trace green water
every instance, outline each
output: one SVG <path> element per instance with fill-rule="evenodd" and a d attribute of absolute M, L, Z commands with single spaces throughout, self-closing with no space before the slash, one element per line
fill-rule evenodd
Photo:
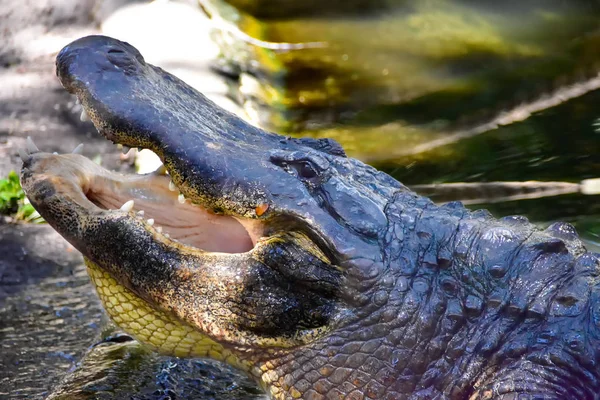
<path fill-rule="evenodd" d="M 577 82 L 596 74 L 600 59 L 598 52 L 600 19 L 600 6 L 584 0 L 542 2 L 533 0 L 504 2 L 456 0 L 403 0 L 376 2 L 362 13 L 356 13 L 350 1 L 347 7 L 338 7 L 338 15 L 332 16 L 328 9 L 308 15 L 291 13 L 274 18 L 262 18 L 237 10 L 222 0 L 201 0 L 215 21 L 215 39 L 221 47 L 221 67 L 239 78 L 236 83 L 240 98 L 249 114 L 264 126 L 279 131 L 310 131 L 328 129 L 336 125 L 367 130 L 388 123 L 396 123 L 404 132 L 417 124 L 422 132 L 447 131 L 460 124 L 477 123 L 500 111 L 571 82 Z M 270 0 L 241 2 L 278 6 L 297 2 Z M 235 5 L 241 0 L 228 0 Z"/>

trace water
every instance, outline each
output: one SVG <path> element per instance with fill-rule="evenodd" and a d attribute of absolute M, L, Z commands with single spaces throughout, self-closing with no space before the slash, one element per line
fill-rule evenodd
<path fill-rule="evenodd" d="M 549 181 L 577 183 L 585 179 L 599 178 L 600 174 L 600 133 L 596 125 L 598 114 L 595 106 L 600 99 L 600 91 L 594 91 L 589 94 L 536 114 L 524 121 L 494 130 L 422 153 L 373 164 L 410 186 L 427 183 L 462 182 Z M 474 209 L 485 208 L 497 216 L 522 214 L 542 227 L 558 220 L 572 222 L 595 251 L 600 231 L 600 198 L 598 194 L 587 195 L 576 193 L 511 201 L 502 201 L 503 192 L 499 192 L 493 203 L 482 201 L 468 206 Z M 453 198 L 444 198 L 433 193 L 429 196 L 438 201 L 469 199 L 466 193 Z"/>
<path fill-rule="evenodd" d="M 83 358 L 58 386 L 54 387 L 47 400 L 96 399 L 120 399 L 143 400 L 190 399 L 240 400 L 265 399 L 265 396 L 248 377 L 216 361 L 200 359 L 181 359 L 159 355 L 146 349 L 125 334 L 110 336 L 102 342 L 90 348 Z M 113 333 L 112 329 L 103 333 Z"/>
<path fill-rule="evenodd" d="M 264 126 L 279 131 L 293 132 L 322 131 L 348 130 L 352 136 L 371 131 L 374 138 L 382 125 L 394 124 L 385 132 L 404 142 L 407 136 L 439 134 L 443 135 L 456 128 L 488 120 L 492 115 L 571 82 L 579 82 L 597 74 L 600 57 L 597 52 L 600 5 L 585 0 L 540 2 L 535 0 L 502 2 L 458 0 L 393 0 L 381 2 L 359 14 L 350 6 L 338 8 L 338 15 L 324 17 L 317 12 L 310 16 L 292 13 L 274 18 L 262 18 L 235 10 L 223 0 L 204 0 L 211 12 L 222 16 L 226 23 L 218 23 L 214 37 L 221 46 L 221 67 L 237 78 L 235 86 L 247 112 Z M 268 3 L 270 0 L 255 0 L 247 3 Z"/>

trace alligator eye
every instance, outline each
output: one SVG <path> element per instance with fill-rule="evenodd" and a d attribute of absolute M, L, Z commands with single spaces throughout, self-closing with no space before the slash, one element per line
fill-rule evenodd
<path fill-rule="evenodd" d="M 315 181 L 320 179 L 329 166 L 328 160 L 317 155 L 304 153 L 299 151 L 291 153 L 283 151 L 273 152 L 270 156 L 270 161 L 283 169 L 288 173 L 296 176 L 301 179 L 310 183 L 316 183 Z"/>
<path fill-rule="evenodd" d="M 314 168 L 310 163 L 306 162 L 302 162 L 302 163 L 295 165 L 295 167 L 298 173 L 299 177 L 306 179 L 311 179 L 317 177 L 318 174 Z"/>

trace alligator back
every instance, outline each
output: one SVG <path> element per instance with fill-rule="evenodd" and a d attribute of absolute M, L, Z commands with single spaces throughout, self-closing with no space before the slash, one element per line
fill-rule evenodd
<path fill-rule="evenodd" d="M 554 223 L 541 232 L 523 217 L 507 217 L 496 221 L 487 211 L 469 212 L 459 202 L 437 207 L 430 200 L 402 191 L 387 208 L 386 213 L 390 223 L 382 245 L 385 264 L 396 282 L 386 308 L 397 308 L 397 318 L 389 323 L 391 333 L 386 340 L 393 349 L 397 379 L 390 389 L 399 396 L 411 392 L 422 397 L 436 396 L 485 398 L 522 393 L 563 398 L 600 398 L 600 301 L 599 258 L 597 254 L 587 252 L 573 227 L 566 223 Z"/>

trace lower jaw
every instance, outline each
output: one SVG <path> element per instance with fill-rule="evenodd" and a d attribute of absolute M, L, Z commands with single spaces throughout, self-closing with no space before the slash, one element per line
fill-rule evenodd
<path fill-rule="evenodd" d="M 155 309 L 129 289 L 119 283 L 107 272 L 90 260 L 85 258 L 89 276 L 108 315 L 115 324 L 143 344 L 160 353 L 180 357 L 204 357 L 222 361 L 242 370 L 249 371 L 252 367 L 249 362 L 240 360 L 232 351 L 175 317 L 165 312 Z"/>
<path fill-rule="evenodd" d="M 288 398 L 287 394 L 280 388 L 272 384 L 272 377 L 269 373 L 272 366 L 268 361 L 259 364 L 246 360 L 242 360 L 231 351 L 173 316 L 152 307 L 133 292 L 119 283 L 107 272 L 90 260 L 84 257 L 90 279 L 96 290 L 105 310 L 113 322 L 120 328 L 144 345 L 160 353 L 178 357 L 188 357 L 209 358 L 227 363 L 233 367 L 245 372 L 257 382 L 273 399 L 283 399 Z"/>

